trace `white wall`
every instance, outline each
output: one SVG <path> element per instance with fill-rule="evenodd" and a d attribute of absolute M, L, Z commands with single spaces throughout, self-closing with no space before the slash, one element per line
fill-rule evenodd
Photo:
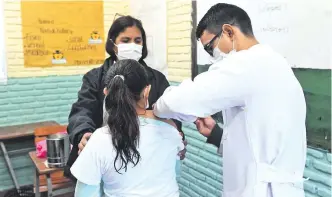
<path fill-rule="evenodd" d="M 166 32 L 167 21 L 166 8 L 166 0 L 130 0 L 130 15 L 137 18 L 141 20 L 147 35 L 148 57 L 146 58 L 146 62 L 149 66 L 162 72 L 167 76 L 167 63 Z"/>
<path fill-rule="evenodd" d="M 269 1 L 261 0 L 197 0 L 197 18 L 199 22 L 209 8 L 217 3 L 227 3 L 237 5 L 246 11 L 251 19 L 253 26 L 255 36 L 261 43 L 268 44 L 287 59 L 293 67 L 328 69 L 332 68 L 332 9 L 332 0 L 318 0 L 314 1 L 310 0 L 273 0 Z M 198 44 L 198 64 L 202 64 L 209 63 L 209 57 L 199 42 Z"/>
<path fill-rule="evenodd" d="M 3 0 L 1 0 L 0 3 L 0 83 L 6 83 L 7 79 L 7 70 L 6 59 L 5 42 L 5 38 L 4 21 L 5 18 L 4 13 L 4 4 Z"/>

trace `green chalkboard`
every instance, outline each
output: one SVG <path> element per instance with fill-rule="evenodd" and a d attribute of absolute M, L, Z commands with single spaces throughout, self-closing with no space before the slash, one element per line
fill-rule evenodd
<path fill-rule="evenodd" d="M 295 74 L 302 86 L 306 98 L 307 108 L 307 120 L 306 120 L 308 144 L 310 146 L 321 148 L 331 151 L 331 70 L 294 68 L 293 70 Z"/>

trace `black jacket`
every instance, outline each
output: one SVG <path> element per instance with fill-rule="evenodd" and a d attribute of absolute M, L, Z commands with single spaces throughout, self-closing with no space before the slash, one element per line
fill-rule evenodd
<path fill-rule="evenodd" d="M 97 129 L 101 127 L 103 122 L 103 107 L 104 95 L 103 91 L 104 87 L 104 79 L 105 75 L 108 70 L 114 63 L 108 58 L 101 67 L 95 68 L 90 71 L 83 76 L 83 83 L 79 92 L 78 93 L 78 99 L 73 105 L 69 117 L 69 123 L 67 128 L 67 132 L 69 133 L 71 143 L 73 147 L 68 160 L 67 165 L 65 169 L 65 175 L 68 177 L 73 178 L 70 172 L 70 168 L 77 158 L 78 156 L 78 145 L 83 135 L 88 132 L 93 132 Z M 139 62 L 146 68 L 151 86 L 149 98 L 150 109 L 155 102 L 161 97 L 166 88 L 169 87 L 169 83 L 166 78 L 162 73 L 147 66 L 143 60 Z M 175 121 L 178 128 L 181 133 L 181 122 Z"/>
<path fill-rule="evenodd" d="M 210 136 L 207 139 L 207 143 L 208 143 L 215 145 L 218 149 L 220 146 L 220 145 L 223 133 L 223 129 L 221 128 L 217 125 L 216 125 L 211 132 Z"/>
<path fill-rule="evenodd" d="M 223 133 L 223 129 L 218 126 L 218 124 L 216 124 L 214 128 L 212 130 L 210 135 L 207 139 L 207 143 L 213 144 L 214 145 L 219 148 Z M 212 115 L 212 118 L 218 123 L 223 123 L 223 117 L 222 112 L 218 112 L 218 113 Z"/>

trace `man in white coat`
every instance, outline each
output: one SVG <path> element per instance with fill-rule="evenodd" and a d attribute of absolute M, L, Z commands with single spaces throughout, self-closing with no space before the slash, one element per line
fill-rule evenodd
<path fill-rule="evenodd" d="M 200 132 L 208 137 L 215 123 L 209 116 L 222 110 L 224 122 L 223 129 L 223 134 L 220 146 L 223 150 L 223 179 L 224 184 L 223 191 L 225 197 L 304 197 L 303 184 L 303 174 L 306 157 L 306 130 L 305 126 L 306 108 L 305 100 L 302 88 L 293 73 L 290 65 L 285 58 L 268 46 L 258 43 L 254 36 L 250 19 L 246 12 L 237 6 L 220 3 L 210 8 L 198 25 L 196 35 L 204 46 L 205 50 L 214 58 L 216 63 L 211 66 L 208 71 L 197 76 L 194 80 L 185 80 L 179 86 L 166 89 L 165 94 L 154 104 L 154 113 L 158 116 L 164 118 L 173 118 L 183 121 L 195 121 Z"/>

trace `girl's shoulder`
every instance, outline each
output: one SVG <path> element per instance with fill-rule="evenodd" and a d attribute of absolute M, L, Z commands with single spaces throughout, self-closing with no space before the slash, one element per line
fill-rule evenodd
<path fill-rule="evenodd" d="M 151 125 L 164 126 L 166 126 L 176 130 L 177 128 L 175 124 L 172 120 L 161 119 L 157 117 L 139 117 L 140 122 L 144 124 L 142 125 L 146 125 L 143 123 L 147 123 Z"/>
<path fill-rule="evenodd" d="M 150 120 L 150 122 L 158 123 L 162 124 L 166 124 L 175 128 L 176 130 L 177 128 L 177 127 L 175 123 L 170 119 L 165 119 L 157 117 L 154 115 L 152 110 L 147 110 L 145 114 L 145 116 L 139 117 L 145 119 Z"/>
<path fill-rule="evenodd" d="M 108 144 L 111 140 L 111 136 L 108 126 L 104 126 L 104 127 L 99 128 L 94 131 L 89 140 L 89 142 L 91 141 L 98 144 Z"/>
<path fill-rule="evenodd" d="M 164 122 L 174 127 L 174 128 L 178 128 L 177 127 L 174 121 L 170 119 L 164 119 L 158 118 L 156 119 L 162 122 Z"/>

